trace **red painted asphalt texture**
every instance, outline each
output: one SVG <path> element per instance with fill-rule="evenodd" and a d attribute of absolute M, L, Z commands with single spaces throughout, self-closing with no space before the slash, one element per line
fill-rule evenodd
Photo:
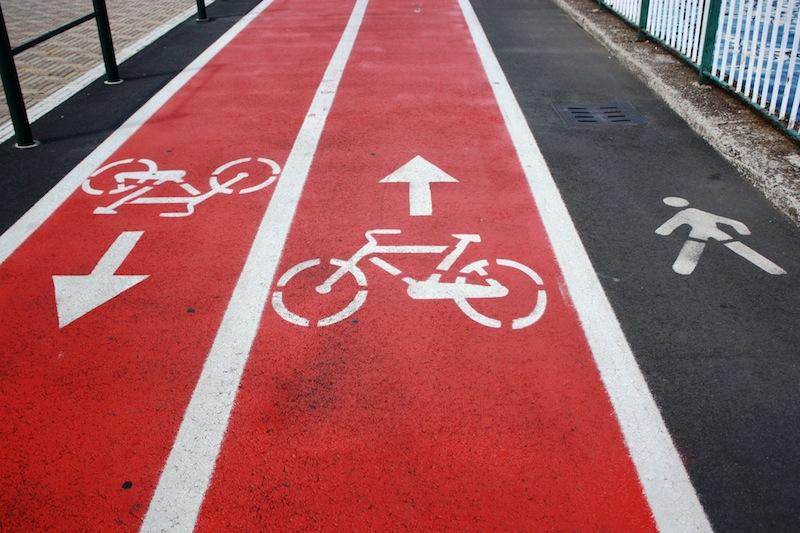
<path fill-rule="evenodd" d="M 363 245 L 365 230 L 397 227 L 403 234 L 378 236 L 383 244 L 452 245 L 456 233 L 480 234 L 482 242 L 471 244 L 446 281 L 454 281 L 458 269 L 480 258 L 490 259 L 490 273 L 510 289 L 509 297 L 474 304 L 484 314 L 506 319 L 524 314 L 537 299 L 528 278 L 493 262 L 498 257 L 531 266 L 543 278 L 549 302 L 541 320 L 522 330 L 487 328 L 467 318 L 452 301 L 409 299 L 405 284 L 366 261 L 360 264 L 369 281 L 367 302 L 352 317 L 326 328 L 290 325 L 267 306 L 198 525 L 202 531 L 278 529 L 406 529 L 651 530 L 655 525 L 516 155 L 462 15 L 455 1 L 424 4 L 402 0 L 372 0 L 331 112 L 283 256 L 279 274 L 305 259 L 347 258 Z M 107 199 L 77 191 L 0 269 L 1 330 L 0 399 L 4 405 L 3 445 L 0 449 L 0 524 L 11 529 L 138 529 L 273 186 L 255 194 L 214 196 L 188 218 L 159 218 L 164 206 L 123 205 L 115 216 L 92 214 Z M 275 1 L 108 160 L 149 158 L 165 169 L 187 169 L 187 180 L 203 191 L 214 168 L 233 159 L 258 155 L 283 163 L 352 8 L 352 2 Z M 146 281 L 64 328 L 58 329 L 51 275 L 88 273 L 121 231 L 145 231 L 118 274 L 150 274 Z M 433 184 L 433 217 L 409 217 L 407 187 L 378 181 L 418 154 L 458 179 L 459 184 Z M 357 290 L 349 278 L 325 296 L 313 291 L 328 273 L 304 271 L 285 292 L 285 302 L 307 316 L 328 314 Z M 415 279 L 429 275 L 442 257 L 383 257 Z"/>
<path fill-rule="evenodd" d="M 0 269 L 0 345 L 4 346 L 0 368 L 0 401 L 4 406 L 3 445 L 0 449 L 0 523 L 11 529 L 104 530 L 137 529 L 146 509 L 263 212 L 275 186 L 247 195 L 219 195 L 200 205 L 190 218 L 162 218 L 158 213 L 181 206 L 123 205 L 117 215 L 94 215 L 94 207 L 111 203 L 117 196 L 89 196 L 79 189 Z M 243 157 L 261 156 L 284 162 L 350 12 L 347 3 L 279 2 L 253 22 L 108 160 L 150 158 L 163 169 L 186 169 L 188 181 L 200 190 L 207 190 L 209 175 L 222 163 Z M 51 276 L 55 274 L 87 274 L 119 234 L 129 229 L 145 233 L 117 273 L 151 275 L 131 290 L 64 328 L 58 329 Z M 187 195 L 177 187 L 164 192 Z M 134 483 L 130 489 L 121 489 L 126 480 Z"/>

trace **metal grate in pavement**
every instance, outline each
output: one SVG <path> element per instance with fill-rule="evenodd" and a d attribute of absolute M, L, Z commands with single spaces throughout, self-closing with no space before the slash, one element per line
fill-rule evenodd
<path fill-rule="evenodd" d="M 586 104 L 554 104 L 555 109 L 568 126 L 617 126 L 646 124 L 646 119 L 628 102 L 612 102 L 603 104 L 592 105 Z"/>

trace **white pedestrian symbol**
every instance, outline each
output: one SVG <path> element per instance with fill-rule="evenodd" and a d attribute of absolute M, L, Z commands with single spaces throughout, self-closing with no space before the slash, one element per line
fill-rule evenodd
<path fill-rule="evenodd" d="M 108 164 L 95 171 L 82 185 L 83 192 L 96 196 L 109 195 L 113 196 L 122 195 L 117 200 L 106 206 L 101 206 L 94 209 L 94 214 L 107 215 L 118 213 L 118 209 L 124 205 L 177 205 L 183 207 L 179 210 L 171 210 L 160 213 L 160 217 L 185 217 L 193 214 L 196 206 L 219 194 L 248 194 L 265 188 L 276 180 L 281 169 L 277 163 L 267 158 L 252 158 L 248 157 L 228 162 L 217 168 L 209 178 L 209 191 L 202 192 L 184 180 L 186 172 L 182 170 L 160 170 L 154 161 L 146 159 L 125 159 Z M 173 184 L 185 192 L 186 196 L 159 196 L 152 194 L 154 190 L 166 184 Z M 253 173 L 243 170 L 245 164 L 249 164 L 248 169 L 259 168 L 258 172 Z M 120 167 L 128 169 L 132 166 L 137 170 L 118 171 Z"/>
<path fill-rule="evenodd" d="M 333 266 L 333 273 L 316 287 L 306 286 L 320 294 L 328 294 L 349 274 L 355 283 L 340 283 L 342 287 L 349 286 L 355 293 L 343 309 L 315 322 L 318 327 L 329 326 L 348 318 L 364 304 L 367 296 L 367 277 L 357 264 L 370 255 L 369 262 L 393 276 L 398 276 L 407 286 L 406 293 L 413 300 L 452 300 L 464 314 L 477 323 L 490 328 L 501 328 L 502 321 L 481 313 L 470 304 L 471 300 L 504 298 L 510 293 L 507 287 L 489 275 L 488 269 L 497 270 L 494 265 L 514 269 L 529 279 L 529 289 L 536 301 L 529 313 L 511 320 L 511 329 L 520 329 L 530 326 L 540 319 L 545 310 L 547 298 L 541 277 L 528 266 L 509 259 L 483 260 L 474 261 L 460 269 L 453 282 L 441 281 L 443 274 L 449 272 L 457 260 L 471 243 L 482 242 L 478 234 L 452 234 L 457 241 L 448 254 L 448 245 L 382 245 L 377 242 L 377 235 L 400 235 L 401 229 L 377 229 L 366 232 L 366 243 L 347 260 L 333 258 L 323 263 L 320 258 L 306 260 L 292 267 L 281 276 L 272 297 L 272 304 L 277 313 L 285 320 L 296 325 L 308 327 L 312 321 L 287 308 L 284 297 L 285 288 L 300 273 L 310 269 L 328 269 Z M 417 280 L 403 275 L 402 271 L 381 257 L 392 254 L 421 254 L 444 255 L 436 270 L 423 280 Z M 467 277 L 471 274 L 481 278 L 481 283 L 467 283 Z M 303 282 L 296 282 L 301 288 Z"/>
<path fill-rule="evenodd" d="M 690 275 L 694 271 L 705 248 L 707 241 L 712 240 L 718 241 L 732 251 L 766 272 L 773 275 L 787 274 L 782 268 L 725 232 L 719 229 L 719 225 L 728 226 L 741 235 L 750 235 L 750 231 L 746 225 L 738 221 L 689 207 L 690 203 L 685 199 L 677 197 L 667 197 L 662 200 L 666 205 L 677 208 L 684 208 L 654 231 L 657 235 L 667 236 L 682 225 L 688 225 L 691 229 L 689 235 L 673 265 L 673 269 L 677 274 Z"/>

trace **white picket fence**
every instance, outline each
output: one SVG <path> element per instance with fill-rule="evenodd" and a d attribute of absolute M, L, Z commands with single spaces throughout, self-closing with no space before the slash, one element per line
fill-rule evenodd
<path fill-rule="evenodd" d="M 647 26 L 653 35 L 688 58 L 694 63 L 699 65 L 701 61 L 710 2 L 706 0 L 651 0 Z"/>
<path fill-rule="evenodd" d="M 604 4 L 613 10 L 634 25 L 638 25 L 641 6 L 641 0 L 610 0 Z"/>
<path fill-rule="evenodd" d="M 751 104 L 781 123 L 794 137 L 798 138 L 798 108 L 800 104 L 800 74 L 798 26 L 800 19 L 800 0 L 605 0 L 605 5 L 634 26 L 639 27 L 643 4 L 648 10 L 644 31 L 662 44 L 676 51 L 695 66 L 744 97 Z M 703 65 L 704 46 L 710 46 L 706 38 L 709 22 L 716 22 L 716 33 L 711 64 Z M 716 21 L 708 20 L 713 1 L 717 3 L 719 15 Z"/>

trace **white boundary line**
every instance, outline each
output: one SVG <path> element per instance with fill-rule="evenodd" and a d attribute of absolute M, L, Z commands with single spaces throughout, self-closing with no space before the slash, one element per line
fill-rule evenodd
<path fill-rule="evenodd" d="M 100 62 L 91 69 L 30 107 L 27 111 L 29 120 L 31 124 L 73 96 L 105 73 L 104 63 Z M 197 10 L 193 7 L 188 9 L 177 15 L 116 54 L 118 66 L 120 65 L 153 42 L 190 17 L 196 14 Z M 14 135 L 13 124 L 10 119 L 0 124 L 0 144 Z M 210 5 L 216 0 L 207 0 L 206 5 Z"/>
<path fill-rule="evenodd" d="M 142 526 L 141 531 L 193 531 L 221 448 L 239 386 L 289 231 L 325 124 L 361 24 L 368 0 L 357 0 L 350 17 L 304 120 L 258 230 L 187 409 Z"/>
<path fill-rule="evenodd" d="M 458 0 L 535 200 L 541 217 L 559 263 L 603 381 L 612 402 L 625 439 L 658 528 L 665 532 L 712 531 L 708 520 L 618 321 L 605 294 L 536 141 L 486 36 L 468 0 Z"/>
<path fill-rule="evenodd" d="M 58 183 L 12 226 L 0 238 L 0 265 L 4 262 L 30 235 L 40 227 L 77 188 L 96 169 L 157 111 L 248 24 L 271 4 L 273 0 L 263 0 L 185 68 L 157 93 Z"/>

